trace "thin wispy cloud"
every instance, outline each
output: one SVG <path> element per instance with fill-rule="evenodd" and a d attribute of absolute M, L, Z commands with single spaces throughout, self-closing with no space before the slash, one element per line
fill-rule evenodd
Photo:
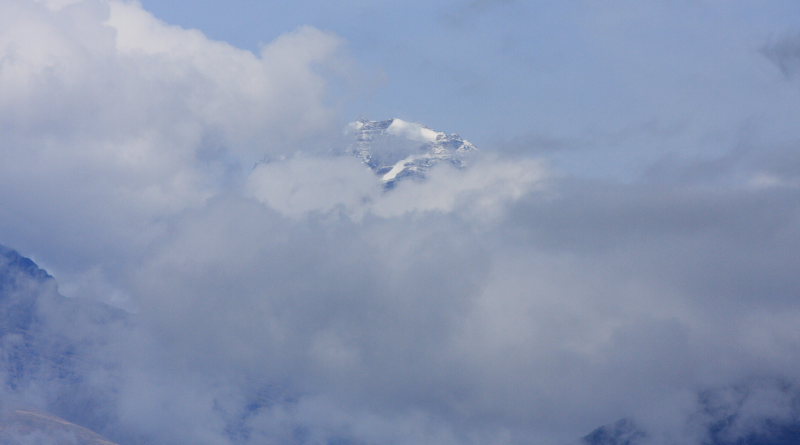
<path fill-rule="evenodd" d="M 763 47 L 762 52 L 767 58 L 775 64 L 788 79 L 795 79 L 800 71 L 800 35 L 786 36 L 770 43 Z"/>

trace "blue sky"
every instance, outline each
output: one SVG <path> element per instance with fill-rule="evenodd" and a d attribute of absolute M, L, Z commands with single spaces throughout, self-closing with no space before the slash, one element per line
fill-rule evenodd
<path fill-rule="evenodd" d="M 302 25 L 311 25 L 343 37 L 358 67 L 357 86 L 341 96 L 342 116 L 381 118 L 396 116 L 464 135 L 486 149 L 541 151 L 558 166 L 582 175 L 628 177 L 640 175 L 645 166 L 672 155 L 705 156 L 729 150 L 745 125 L 762 126 L 761 119 L 781 121 L 775 114 L 775 96 L 793 96 L 786 101 L 797 100 L 795 87 L 781 89 L 780 72 L 759 51 L 770 41 L 792 32 L 800 17 L 800 4 L 793 1 L 771 1 L 768 6 L 748 1 L 613 2 L 553 2 L 500 0 L 300 2 L 250 1 L 143 1 L 144 6 L 168 22 L 202 30 L 209 36 L 254 51 L 277 36 Z"/>

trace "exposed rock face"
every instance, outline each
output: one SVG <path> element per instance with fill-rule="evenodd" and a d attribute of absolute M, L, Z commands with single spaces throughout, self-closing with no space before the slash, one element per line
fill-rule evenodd
<path fill-rule="evenodd" d="M 50 309 L 59 304 L 62 297 L 58 295 L 55 280 L 31 260 L 20 255 L 16 251 L 0 246 L 0 353 L 0 378 L 7 388 L 16 389 L 25 385 L 33 376 L 41 377 L 44 372 L 51 379 L 60 373 L 59 369 L 62 358 L 70 355 L 69 347 L 56 336 L 48 335 L 45 320 Z M 62 312 L 56 309 L 53 313 L 58 314 Z"/>
<path fill-rule="evenodd" d="M 389 189 L 398 181 L 407 178 L 421 179 L 425 177 L 426 172 L 435 165 L 441 163 L 448 163 L 458 168 L 464 167 L 467 155 L 478 150 L 473 144 L 457 135 L 433 130 L 421 124 L 409 122 L 397 118 L 381 121 L 359 120 L 350 124 L 349 129 L 356 141 L 348 148 L 348 152 L 357 157 L 379 175 Z"/>

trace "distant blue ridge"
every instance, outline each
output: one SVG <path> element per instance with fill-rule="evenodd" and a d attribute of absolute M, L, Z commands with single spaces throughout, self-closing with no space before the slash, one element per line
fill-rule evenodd
<path fill-rule="evenodd" d="M 708 426 L 707 438 L 696 445 L 800 445 L 800 422 L 779 422 L 770 419 L 766 420 L 761 424 L 758 432 L 747 433 L 740 437 L 730 438 L 729 429 L 734 423 L 736 416 L 730 416 L 714 421 Z M 606 425 L 596 429 L 582 439 L 583 445 L 646 445 L 649 438 L 648 434 L 637 427 L 635 423 L 628 419 L 623 419 L 612 424 Z"/>
<path fill-rule="evenodd" d="M 21 255 L 17 251 L 0 244 L 0 297 L 3 297 L 5 293 L 18 284 L 16 281 L 16 275 L 11 273 L 15 271 L 21 273 L 25 276 L 38 282 L 44 282 L 50 280 L 54 280 L 52 276 L 42 269 L 32 260 Z"/>

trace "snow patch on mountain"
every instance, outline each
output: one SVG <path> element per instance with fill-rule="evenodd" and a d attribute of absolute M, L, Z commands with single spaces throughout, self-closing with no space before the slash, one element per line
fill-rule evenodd
<path fill-rule="evenodd" d="M 447 163 L 458 168 L 464 168 L 466 157 L 477 149 L 473 144 L 457 135 L 434 130 L 421 124 L 394 118 L 382 121 L 358 120 L 348 125 L 348 133 L 352 135 L 354 140 L 347 152 L 357 157 L 378 175 L 387 188 L 392 188 L 397 181 L 404 178 L 423 179 L 431 168 L 440 163 Z"/>

